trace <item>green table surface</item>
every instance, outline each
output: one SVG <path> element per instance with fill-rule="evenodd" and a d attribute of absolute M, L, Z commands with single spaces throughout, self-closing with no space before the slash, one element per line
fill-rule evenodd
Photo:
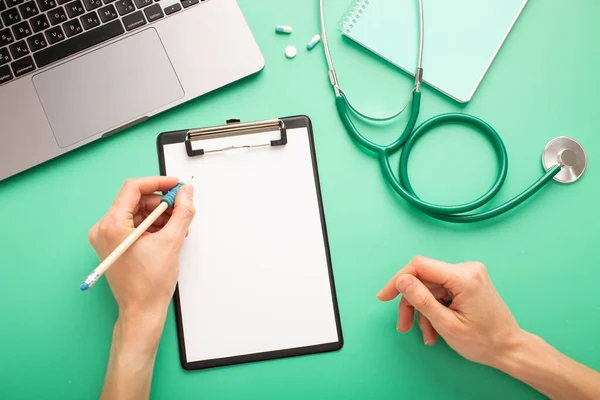
<path fill-rule="evenodd" d="M 318 30 L 318 1 L 239 0 L 242 9 L 267 62 L 262 72 L 174 109 L 115 136 L 97 142 L 0 183 L 0 296 L 0 399 L 71 399 L 96 398 L 101 390 L 117 308 L 104 279 L 89 294 L 78 291 L 80 282 L 98 262 L 87 240 L 88 229 L 104 214 L 125 178 L 158 174 L 155 138 L 162 131 L 220 124 L 232 116 L 247 121 L 306 113 L 313 121 L 320 176 L 345 345 L 337 352 L 190 372 L 180 368 L 175 323 L 171 308 L 156 361 L 151 397 L 159 399 L 324 398 L 520 399 L 541 398 L 537 392 L 498 371 L 466 361 L 442 342 L 431 348 L 424 346 L 418 328 L 404 335 L 395 331 L 397 303 L 380 304 L 374 296 L 386 281 L 416 254 L 452 261 L 479 260 L 485 263 L 495 284 L 522 327 L 544 337 L 552 346 L 600 371 L 600 315 L 598 242 L 600 237 L 599 179 L 600 137 L 597 126 L 600 60 L 598 47 L 600 2 L 590 0 L 565 3 L 558 0 L 530 1 L 471 102 L 462 106 L 425 86 L 420 120 L 441 112 L 467 111 L 491 123 L 503 137 L 509 153 L 509 176 L 495 203 L 510 199 L 542 174 L 540 154 L 549 139 L 568 134 L 582 143 L 590 160 L 585 177 L 571 186 L 553 182 L 525 204 L 496 220 L 462 227 L 432 220 L 405 204 L 383 180 L 375 158 L 360 151 L 350 140 L 336 114 L 321 43 L 309 53 L 303 47 Z M 450 203 L 468 200 L 484 192 L 495 177 L 495 156 L 488 141 L 468 128 L 454 126 L 434 130 L 417 144 L 408 166 L 417 193 L 429 201 Z M 350 0 L 327 0 L 326 5 L 330 39 L 341 84 L 360 106 L 370 112 L 390 113 L 403 103 L 413 80 L 340 35 L 336 25 Z M 372 138 L 389 142 L 404 125 L 403 120 L 380 129 L 372 128 Z M 275 35 L 275 24 L 293 25 L 293 35 Z M 288 44 L 298 47 L 296 59 L 286 59 L 283 50 Z"/>

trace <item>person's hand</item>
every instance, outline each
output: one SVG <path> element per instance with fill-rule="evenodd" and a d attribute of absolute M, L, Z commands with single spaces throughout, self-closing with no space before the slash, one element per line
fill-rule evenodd
<path fill-rule="evenodd" d="M 119 307 L 119 318 L 131 317 L 137 320 L 146 317 L 164 321 L 170 300 L 174 293 L 179 271 L 179 255 L 181 247 L 195 213 L 193 198 L 193 186 L 184 184 L 180 189 L 176 197 L 174 208 L 165 212 L 114 264 L 106 273 L 106 277 Z M 148 177 L 126 181 L 108 212 L 89 232 L 89 241 L 101 260 L 105 259 L 159 204 L 162 195 L 154 193 L 160 191 L 167 191 L 178 184 L 178 179 L 173 177 Z"/>
<path fill-rule="evenodd" d="M 487 365 L 494 366 L 506 352 L 511 351 L 521 340 L 523 333 L 513 316 L 495 289 L 485 268 L 481 263 L 473 262 L 451 264 L 423 257 L 416 257 L 390 280 L 377 296 L 382 301 L 389 301 L 402 294 L 399 305 L 397 330 L 401 332 L 408 332 L 413 325 L 415 308 L 418 312 L 418 322 L 426 345 L 433 345 L 437 339 L 437 334 L 441 335 L 450 347 L 469 360 Z M 444 306 L 450 302 L 449 307 Z"/>

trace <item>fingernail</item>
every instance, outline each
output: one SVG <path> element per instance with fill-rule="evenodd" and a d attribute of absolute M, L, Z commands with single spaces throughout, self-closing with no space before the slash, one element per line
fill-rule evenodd
<path fill-rule="evenodd" d="M 382 291 L 380 291 L 376 296 L 380 301 L 380 297 L 382 293 Z"/>
<path fill-rule="evenodd" d="M 194 186 L 189 184 L 184 186 L 186 195 L 191 199 L 193 198 L 194 190 Z"/>
<path fill-rule="evenodd" d="M 403 294 L 409 292 L 413 285 L 412 279 L 410 276 L 404 275 L 397 279 L 396 284 L 397 289 Z"/>
<path fill-rule="evenodd" d="M 430 346 L 430 341 L 426 339 L 424 341 L 425 346 Z"/>

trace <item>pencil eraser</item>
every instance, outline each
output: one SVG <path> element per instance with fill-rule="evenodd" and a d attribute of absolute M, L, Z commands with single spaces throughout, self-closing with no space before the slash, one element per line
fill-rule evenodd
<path fill-rule="evenodd" d="M 83 282 L 80 286 L 80 290 L 83 291 L 87 291 L 89 289 L 89 285 L 87 283 Z"/>

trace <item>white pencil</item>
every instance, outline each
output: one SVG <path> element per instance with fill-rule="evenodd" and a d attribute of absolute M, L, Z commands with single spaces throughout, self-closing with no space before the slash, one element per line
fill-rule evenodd
<path fill-rule="evenodd" d="M 174 204 L 177 193 L 183 184 L 191 184 L 191 178 L 189 181 L 181 182 L 170 190 L 161 200 L 160 204 L 123 242 L 103 261 L 99 265 L 84 281 L 80 286 L 81 291 L 86 291 L 92 287 L 97 281 L 127 250 L 167 209 L 171 208 Z"/>

